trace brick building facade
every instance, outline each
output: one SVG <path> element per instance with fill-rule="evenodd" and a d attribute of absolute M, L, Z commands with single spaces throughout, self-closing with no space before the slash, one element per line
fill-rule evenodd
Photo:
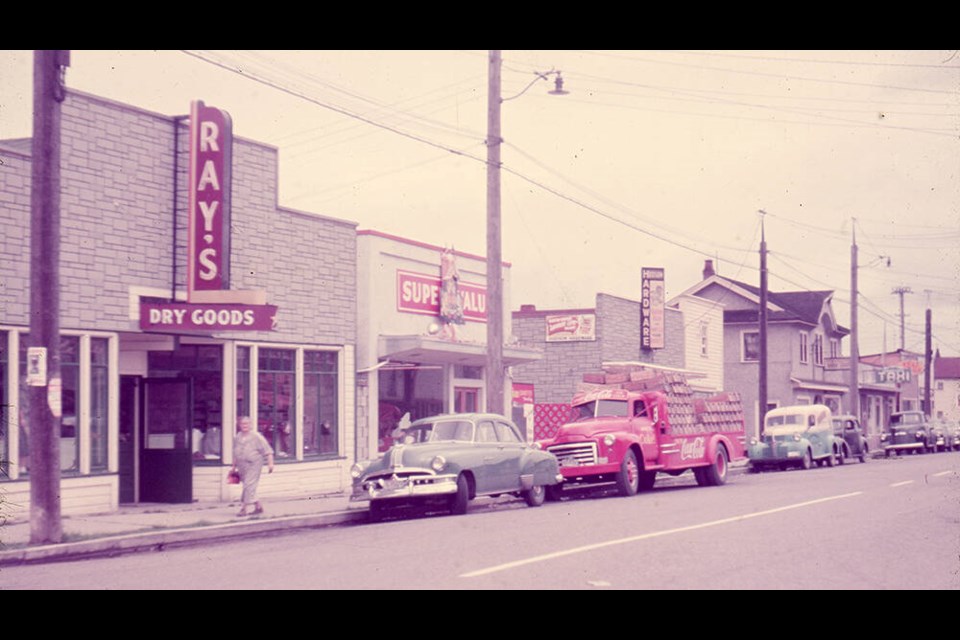
<path fill-rule="evenodd" d="M 356 224 L 277 206 L 277 149 L 237 137 L 232 148 L 231 290 L 261 290 L 277 311 L 274 331 L 145 331 L 140 328 L 140 303 L 184 301 L 186 271 L 188 119 L 157 114 L 79 92 L 69 92 L 62 106 L 60 322 L 64 355 L 64 416 L 61 443 L 63 510 L 68 513 L 102 511 L 155 494 L 145 473 L 152 447 L 187 446 L 189 461 L 186 473 L 190 500 L 227 500 L 231 494 L 223 479 L 232 459 L 232 428 L 239 413 L 250 414 L 278 451 L 278 472 L 260 487 L 265 495 L 343 490 L 349 483 L 348 470 L 355 458 L 355 348 L 357 337 Z M 24 352 L 29 340 L 31 141 L 0 141 L 0 224 L 4 229 L 0 267 L 0 399 L 5 409 L 0 442 L 4 487 L 11 502 L 29 504 L 28 416 L 23 415 Z M 153 380 L 179 380 L 187 391 L 188 433 L 167 439 L 150 432 L 150 389 Z"/>

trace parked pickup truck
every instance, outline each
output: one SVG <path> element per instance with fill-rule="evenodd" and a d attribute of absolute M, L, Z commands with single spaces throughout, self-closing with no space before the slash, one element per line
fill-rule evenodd
<path fill-rule="evenodd" d="M 628 496 L 652 488 L 659 472 L 678 475 L 691 468 L 699 485 L 723 485 L 726 481 L 730 462 L 744 459 L 745 436 L 742 408 L 738 394 L 721 394 L 710 398 L 696 399 L 659 390 L 635 391 L 620 389 L 599 389 L 579 394 L 572 403 L 570 421 L 561 426 L 553 439 L 540 441 L 538 445 L 557 456 L 564 483 L 547 487 L 547 499 L 556 499 L 570 487 L 614 483 L 620 495 Z"/>

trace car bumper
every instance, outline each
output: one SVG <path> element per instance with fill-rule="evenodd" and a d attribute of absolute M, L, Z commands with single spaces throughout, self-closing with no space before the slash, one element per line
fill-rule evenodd
<path fill-rule="evenodd" d="M 887 444 L 883 445 L 885 451 L 905 450 L 920 449 L 925 448 L 925 442 L 920 441 L 913 443 Z"/>
<path fill-rule="evenodd" d="M 457 493 L 457 477 L 454 473 L 446 475 L 439 475 L 399 477 L 382 477 L 358 481 L 354 486 L 350 501 L 361 501 L 399 499 L 412 499 L 451 495 Z"/>

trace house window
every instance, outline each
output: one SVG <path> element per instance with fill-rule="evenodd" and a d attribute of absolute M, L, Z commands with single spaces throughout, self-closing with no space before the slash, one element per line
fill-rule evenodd
<path fill-rule="evenodd" d="M 937 384 L 937 390 L 941 391 L 944 390 L 944 386 L 942 381 L 938 381 Z"/>
<path fill-rule="evenodd" d="M 830 339 L 830 358 L 837 358 L 841 355 L 840 350 L 839 340 L 835 339 Z"/>
<path fill-rule="evenodd" d="M 809 334 L 805 332 L 800 332 L 799 337 L 800 346 L 799 353 L 799 362 L 805 364 L 809 362 Z"/>
<path fill-rule="evenodd" d="M 705 322 L 701 322 L 699 327 L 700 337 L 700 355 L 703 357 L 708 357 L 708 334 L 709 324 Z"/>
<path fill-rule="evenodd" d="M 741 361 L 746 362 L 750 362 L 759 361 L 759 332 L 743 332 L 741 335 Z"/>
<path fill-rule="evenodd" d="M 819 366 L 823 366 L 823 336 L 819 335 L 815 335 L 814 338 L 813 350 L 814 352 L 814 364 Z"/>

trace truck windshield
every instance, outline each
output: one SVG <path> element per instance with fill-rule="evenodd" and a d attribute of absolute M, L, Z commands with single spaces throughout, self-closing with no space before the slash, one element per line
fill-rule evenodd
<path fill-rule="evenodd" d="M 801 414 L 787 414 L 789 415 L 772 416 L 768 416 L 766 422 L 768 426 L 799 425 L 806 425 L 805 415 Z"/>
<path fill-rule="evenodd" d="M 906 414 L 895 414 L 891 415 L 890 420 L 891 425 L 910 424 L 916 424 L 922 422 L 921 414 L 911 413 Z"/>
<path fill-rule="evenodd" d="M 575 406 L 575 420 L 579 421 L 596 417 L 605 417 L 609 416 L 618 417 L 627 417 L 628 403 L 624 400 L 598 400 Z"/>

